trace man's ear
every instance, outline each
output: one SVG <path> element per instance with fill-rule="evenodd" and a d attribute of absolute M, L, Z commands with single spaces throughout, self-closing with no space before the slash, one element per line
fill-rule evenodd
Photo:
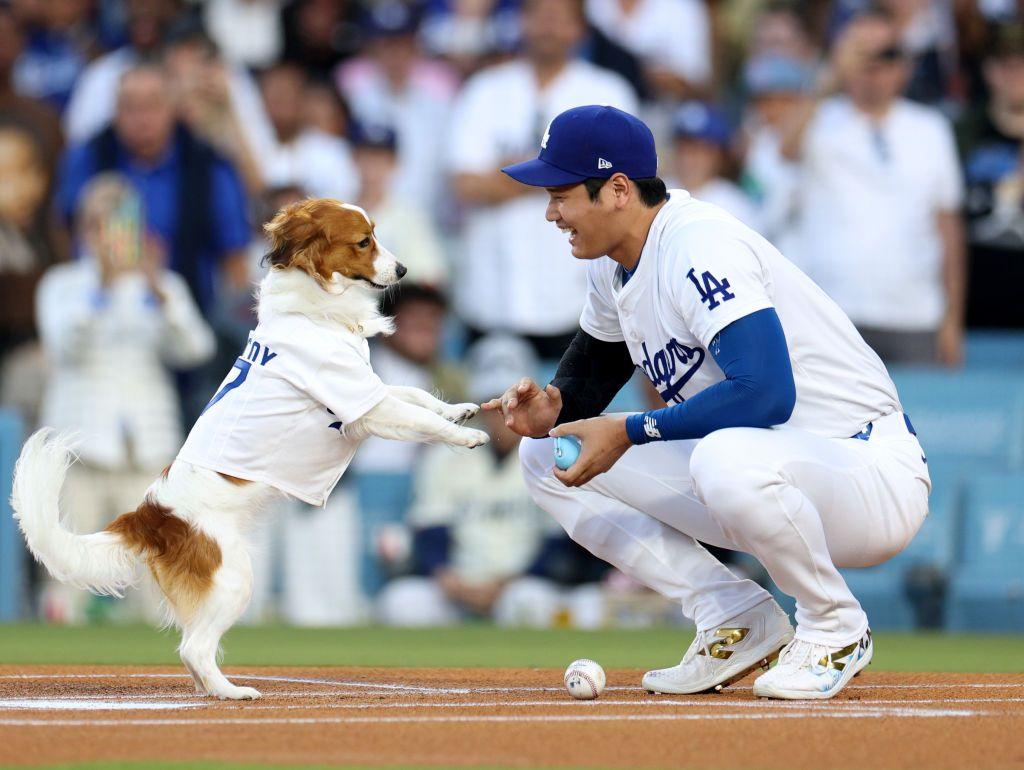
<path fill-rule="evenodd" d="M 614 199 L 614 204 L 617 209 L 625 208 L 635 195 L 633 186 L 628 177 L 621 173 L 617 173 L 610 178 L 607 184 L 610 188 Z"/>

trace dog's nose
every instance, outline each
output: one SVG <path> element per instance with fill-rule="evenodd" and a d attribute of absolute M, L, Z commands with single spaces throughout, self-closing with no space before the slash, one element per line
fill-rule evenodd
<path fill-rule="evenodd" d="M 407 272 L 407 268 L 400 263 L 396 263 L 396 267 L 395 269 L 398 280 L 405 276 Z"/>

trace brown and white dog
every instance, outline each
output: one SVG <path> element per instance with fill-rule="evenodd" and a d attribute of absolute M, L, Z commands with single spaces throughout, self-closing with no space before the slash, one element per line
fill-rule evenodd
<path fill-rule="evenodd" d="M 31 551 L 56 579 L 100 593 L 119 596 L 137 581 L 140 562 L 145 561 L 165 596 L 169 621 L 182 629 L 180 655 L 199 692 L 225 699 L 252 699 L 260 696 L 256 689 L 232 685 L 216 665 L 220 639 L 243 612 L 252 594 L 252 570 L 245 534 L 254 515 L 282 488 L 187 462 L 180 455 L 151 486 L 138 508 L 119 517 L 100 533 L 80 535 L 63 528 L 59 506 L 60 489 L 73 456 L 69 439 L 45 428 L 28 438 L 15 469 L 12 504 Z M 312 199 L 285 207 L 265 228 L 271 242 L 269 273 L 260 286 L 258 305 L 261 324 L 275 313 L 297 314 L 316 323 L 315 334 L 355 336 L 364 349 L 366 337 L 392 332 L 391 319 L 379 315 L 379 292 L 404 276 L 405 268 L 375 240 L 373 224 L 361 208 L 326 199 Z M 476 404 L 449 405 L 416 388 L 380 386 L 387 389 L 382 400 L 340 431 L 344 440 L 357 442 L 370 435 L 401 440 L 442 442 L 473 448 L 488 441 L 486 433 L 457 424 L 476 413 Z M 293 396 L 308 413 L 324 411 L 324 405 L 302 391 Z M 271 447 L 279 436 L 266 434 L 259 442 Z"/>

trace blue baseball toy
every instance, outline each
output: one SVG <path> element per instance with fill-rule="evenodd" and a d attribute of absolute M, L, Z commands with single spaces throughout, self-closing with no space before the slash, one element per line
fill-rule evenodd
<path fill-rule="evenodd" d="M 581 448 L 581 442 L 576 436 L 570 435 L 568 436 L 556 437 L 554 441 L 554 449 L 555 463 L 558 468 L 562 470 L 566 470 L 574 464 L 579 456 Z"/>

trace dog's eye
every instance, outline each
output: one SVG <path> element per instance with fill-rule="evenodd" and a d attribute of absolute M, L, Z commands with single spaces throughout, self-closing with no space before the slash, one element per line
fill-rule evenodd
<path fill-rule="evenodd" d="M 365 238 L 356 245 L 361 248 L 367 248 L 370 244 L 371 240 L 368 236 L 367 238 Z"/>

